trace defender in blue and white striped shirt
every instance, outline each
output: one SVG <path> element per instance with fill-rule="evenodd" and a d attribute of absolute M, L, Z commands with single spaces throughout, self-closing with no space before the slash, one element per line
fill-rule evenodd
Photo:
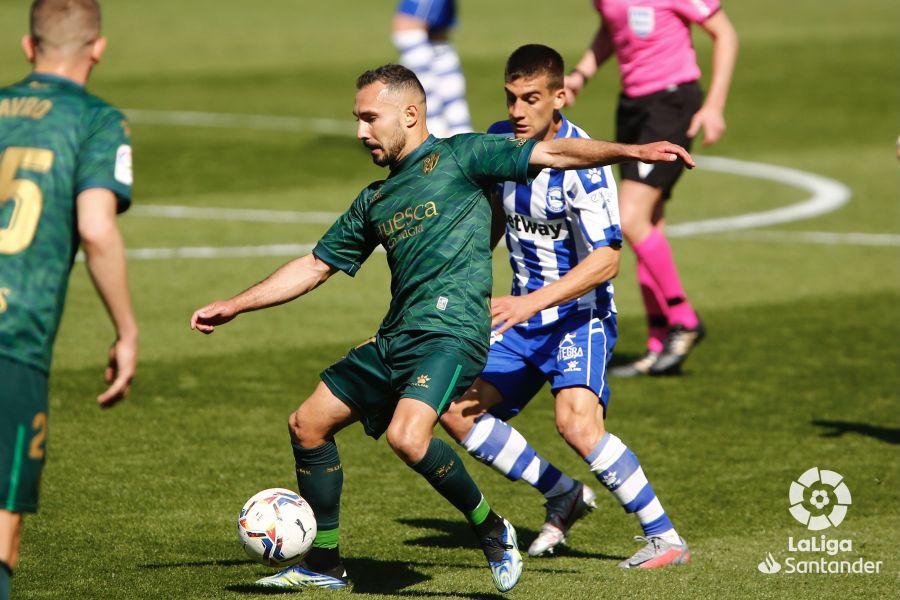
<path fill-rule="evenodd" d="M 616 187 L 611 168 L 607 167 L 576 171 L 542 170 L 529 185 L 506 181 L 499 189 L 506 222 L 505 237 L 513 272 L 512 295 L 523 296 L 561 279 L 599 247 L 620 247 L 623 239 L 619 220 Z M 578 311 L 593 309 L 599 315 L 615 311 L 612 282 L 606 282 L 581 297 L 541 311 L 521 326 L 530 329 L 549 326 Z M 555 138 L 589 138 L 587 134 L 560 114 Z M 487 133 L 516 133 L 515 127 L 509 120 L 493 124 Z"/>
<path fill-rule="evenodd" d="M 596 506 L 593 490 L 564 474 L 536 453 L 522 435 L 504 421 L 518 414 L 547 382 L 555 398 L 556 426 L 566 442 L 584 458 L 593 473 L 629 513 L 636 513 L 647 544 L 619 566 L 626 568 L 651 568 L 690 561 L 688 546 L 676 532 L 633 452 L 618 438 L 605 430 L 604 419 L 609 396 L 606 370 L 618 334 L 611 279 L 617 274 L 622 241 L 615 184 L 610 167 L 578 171 L 542 170 L 528 185 L 507 181 L 495 191 L 493 243 L 505 234 L 513 273 L 511 296 L 492 299 L 493 332 L 488 360 L 480 378 L 440 419 L 446 430 L 474 456 L 514 480 L 525 479 L 546 496 L 547 517 L 540 534 L 527 551 L 533 556 L 550 552 L 563 541 L 572 524 Z M 510 133 L 519 139 L 588 138 L 585 132 L 565 119 L 560 112 L 565 103 L 563 58 L 547 46 L 529 45 L 517 49 L 508 59 L 505 76 L 509 121 L 492 125 L 489 133 Z"/>

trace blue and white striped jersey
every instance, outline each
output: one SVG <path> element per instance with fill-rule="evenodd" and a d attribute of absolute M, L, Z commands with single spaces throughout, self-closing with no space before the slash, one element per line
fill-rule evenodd
<path fill-rule="evenodd" d="M 528 185 L 507 181 L 500 185 L 506 220 L 506 241 L 513 273 L 511 295 L 524 295 L 560 279 L 596 248 L 622 243 L 616 186 L 611 168 L 607 167 L 565 172 L 546 168 Z M 608 281 L 578 299 L 542 311 L 518 327 L 535 328 L 549 325 L 575 311 L 593 308 L 601 315 L 609 310 L 615 312 L 612 283 Z M 589 138 L 583 130 L 564 118 L 556 138 Z M 508 120 L 491 125 L 487 133 L 512 134 L 512 128 Z"/>

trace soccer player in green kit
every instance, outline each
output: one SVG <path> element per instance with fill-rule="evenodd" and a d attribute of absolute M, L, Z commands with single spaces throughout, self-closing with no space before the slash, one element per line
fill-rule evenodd
<path fill-rule="evenodd" d="M 691 166 L 691 157 L 680 147 L 663 141 L 638 147 L 588 140 L 524 141 L 499 135 L 464 134 L 441 140 L 429 135 L 426 125 L 424 91 L 413 73 L 400 65 L 386 65 L 360 75 L 354 109 L 360 138 L 377 165 L 390 167 L 389 176 L 366 187 L 308 255 L 289 262 L 261 282 L 230 299 L 209 304 L 193 313 L 190 326 L 206 334 L 242 313 L 285 303 L 313 290 L 339 270 L 353 276 L 377 245 L 385 247 L 392 276 L 390 306 L 376 336 L 325 370 L 316 389 L 289 418 L 299 490 L 315 511 L 318 529 L 313 548 L 301 563 L 257 583 L 280 587 L 315 586 L 342 589 L 348 582 L 338 549 L 338 514 L 343 474 L 333 434 L 359 420 L 372 438 L 384 434 L 395 453 L 465 515 L 480 541 L 498 590 L 507 591 L 516 584 L 523 570 L 514 528 L 489 506 L 451 446 L 431 436 L 439 416 L 478 376 L 486 360 L 490 327 L 491 259 L 490 239 L 491 209 L 484 190 L 505 180 L 524 181 L 544 167 L 581 168 L 626 160 L 667 161 L 682 159 Z"/>
<path fill-rule="evenodd" d="M 39 481 L 44 459 L 47 432 L 48 380 L 53 345 L 65 299 L 69 273 L 80 241 L 93 282 L 108 311 L 116 333 L 105 375 L 109 387 L 96 399 L 101 406 L 111 406 L 126 395 L 136 367 L 138 334 L 128 290 L 124 246 L 115 216 L 130 204 L 132 178 L 129 130 L 122 113 L 83 89 L 93 67 L 104 53 L 105 39 L 100 36 L 100 10 L 95 0 L 36 0 L 31 7 L 31 32 L 21 43 L 34 72 L 22 81 L 0 90 L 0 383 L 0 600 L 8 598 L 11 572 L 17 560 L 23 513 L 37 511 Z"/>

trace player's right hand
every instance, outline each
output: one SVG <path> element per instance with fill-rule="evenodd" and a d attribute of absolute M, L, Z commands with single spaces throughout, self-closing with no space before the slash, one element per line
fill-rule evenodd
<path fill-rule="evenodd" d="M 227 323 L 236 317 L 238 313 L 228 301 L 217 301 L 195 311 L 192 315 L 190 324 L 192 330 L 197 330 L 205 334 L 210 334 L 215 330 L 215 326 L 221 325 Z"/>
<path fill-rule="evenodd" d="M 136 371 L 138 351 L 138 341 L 136 337 L 129 339 L 118 338 L 109 349 L 108 364 L 103 377 L 109 386 L 102 394 L 97 397 L 97 401 L 102 408 L 109 408 L 125 398 L 129 392 L 131 383 Z"/>

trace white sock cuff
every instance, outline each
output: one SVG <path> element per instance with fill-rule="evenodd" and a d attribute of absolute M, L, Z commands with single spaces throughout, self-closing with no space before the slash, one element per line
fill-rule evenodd
<path fill-rule="evenodd" d="M 610 467 L 620 458 L 627 448 L 623 442 L 616 436 L 607 432 L 589 455 L 590 461 L 590 468 L 592 472 L 600 473 L 606 470 Z"/>
<path fill-rule="evenodd" d="M 394 31 L 392 35 L 392 40 L 395 47 L 401 53 L 417 45 L 428 42 L 428 35 L 425 30 L 415 29 Z"/>

